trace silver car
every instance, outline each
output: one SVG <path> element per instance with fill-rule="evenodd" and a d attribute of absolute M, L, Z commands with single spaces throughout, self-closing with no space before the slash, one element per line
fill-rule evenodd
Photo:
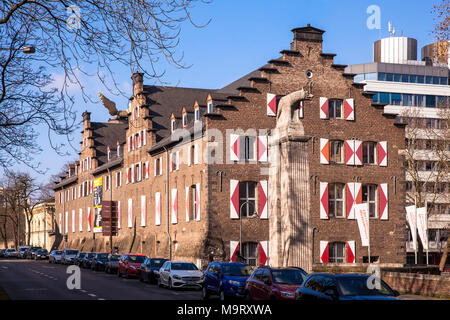
<path fill-rule="evenodd" d="M 54 250 L 50 253 L 49 258 L 49 263 L 61 263 L 61 259 L 63 252 L 62 250 Z"/>
<path fill-rule="evenodd" d="M 160 269 L 159 271 L 158 286 L 165 286 L 170 289 L 177 288 L 192 288 L 201 289 L 203 280 L 203 273 L 198 269 L 196 265 L 190 262 L 166 261 Z"/>
<path fill-rule="evenodd" d="M 10 249 L 6 249 L 5 253 L 5 257 L 8 258 L 13 258 L 11 257 L 17 258 L 18 256 L 18 252 L 13 248 L 8 248 Z"/>
<path fill-rule="evenodd" d="M 74 262 L 74 260 L 77 255 L 79 251 L 78 250 L 68 249 L 64 249 L 61 258 L 61 263 L 64 264 L 73 264 Z"/>
<path fill-rule="evenodd" d="M 26 257 L 27 251 L 32 247 L 30 246 L 20 246 L 19 249 L 18 254 L 18 258 L 25 259 Z"/>

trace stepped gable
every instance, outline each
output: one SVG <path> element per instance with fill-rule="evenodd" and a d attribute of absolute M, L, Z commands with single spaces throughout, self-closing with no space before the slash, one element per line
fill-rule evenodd
<path fill-rule="evenodd" d="M 107 146 L 109 145 L 111 149 L 116 149 L 117 140 L 122 146 L 126 141 L 126 129 L 128 125 L 127 123 L 111 123 L 91 122 L 92 136 L 94 140 L 94 147 L 96 150 L 96 155 L 98 162 L 98 167 L 107 162 Z"/>

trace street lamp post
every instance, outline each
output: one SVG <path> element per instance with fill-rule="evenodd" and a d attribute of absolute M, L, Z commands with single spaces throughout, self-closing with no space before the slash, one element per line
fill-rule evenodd
<path fill-rule="evenodd" d="M 248 200 L 244 202 L 240 205 L 239 211 L 240 229 L 239 247 L 239 251 L 241 252 L 242 248 L 242 209 L 245 204 L 250 204 L 252 203 Z M 257 215 L 256 211 L 252 213 L 252 215 L 248 216 L 252 218 L 257 217 Z"/>

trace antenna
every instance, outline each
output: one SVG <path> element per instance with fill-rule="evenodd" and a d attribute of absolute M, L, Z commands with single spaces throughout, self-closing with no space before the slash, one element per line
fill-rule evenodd
<path fill-rule="evenodd" d="M 395 28 L 393 28 L 393 25 L 391 21 L 389 21 L 388 24 L 388 30 L 390 34 L 391 37 L 394 37 L 395 35 Z"/>

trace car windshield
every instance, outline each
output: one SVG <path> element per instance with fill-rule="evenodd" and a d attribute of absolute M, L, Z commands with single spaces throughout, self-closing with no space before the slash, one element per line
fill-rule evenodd
<path fill-rule="evenodd" d="M 78 253 L 77 257 L 80 258 L 85 258 L 83 257 L 87 254 L 85 253 Z"/>
<path fill-rule="evenodd" d="M 97 254 L 96 259 L 103 260 L 109 259 L 108 258 L 108 254 L 106 253 L 99 253 L 101 254 Z"/>
<path fill-rule="evenodd" d="M 42 254 L 46 254 L 48 251 L 45 249 L 41 249 L 37 251 L 37 253 Z"/>
<path fill-rule="evenodd" d="M 337 282 L 338 288 L 342 296 L 357 296 L 361 295 L 368 296 L 377 295 L 390 296 L 394 295 L 392 291 L 381 279 L 377 278 L 373 279 L 376 281 L 370 281 L 368 277 L 337 277 Z"/>
<path fill-rule="evenodd" d="M 171 269 L 174 270 L 198 270 L 198 269 L 195 264 L 191 263 L 172 263 L 171 265 Z"/>
<path fill-rule="evenodd" d="M 162 259 L 152 259 L 151 262 L 151 266 L 156 268 L 160 268 L 162 265 L 166 260 Z"/>
<path fill-rule="evenodd" d="M 54 254 L 57 255 L 62 255 L 62 251 L 55 251 Z"/>
<path fill-rule="evenodd" d="M 112 261 L 117 261 L 121 258 L 120 257 L 119 255 L 114 255 L 110 256 L 109 260 Z"/>
<path fill-rule="evenodd" d="M 85 257 L 89 259 L 94 257 L 95 255 L 95 253 L 87 253 Z"/>
<path fill-rule="evenodd" d="M 7 249 L 7 252 L 15 252 L 15 249 Z"/>
<path fill-rule="evenodd" d="M 31 250 L 33 251 L 35 251 L 42 248 L 40 247 L 32 247 Z"/>
<path fill-rule="evenodd" d="M 79 252 L 77 250 L 66 250 L 66 255 L 75 255 Z"/>
<path fill-rule="evenodd" d="M 20 251 L 24 251 L 28 250 L 28 248 L 20 248 Z"/>
<path fill-rule="evenodd" d="M 228 276 L 249 276 L 251 273 L 251 267 L 247 265 L 233 264 L 224 264 L 223 266 L 222 264 L 223 273 Z"/>
<path fill-rule="evenodd" d="M 272 271 L 272 276 L 274 283 L 281 284 L 302 284 L 306 276 L 306 272 L 302 270 L 298 269 L 282 269 L 278 270 L 274 269 Z"/>
<path fill-rule="evenodd" d="M 130 254 L 129 258 L 129 262 L 132 263 L 143 263 L 145 261 L 146 257 L 144 256 L 131 256 Z"/>

